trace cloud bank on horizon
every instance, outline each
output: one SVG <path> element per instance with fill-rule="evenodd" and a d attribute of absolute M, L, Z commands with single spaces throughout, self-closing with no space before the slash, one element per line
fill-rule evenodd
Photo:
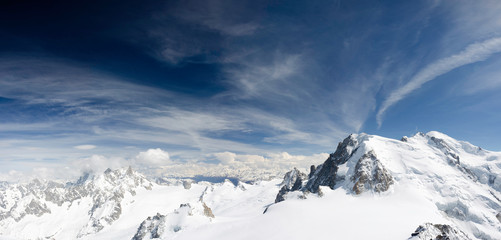
<path fill-rule="evenodd" d="M 395 138 L 421 131 L 438 130 L 488 149 L 500 150 L 501 90 L 501 4 L 497 1 L 440 1 L 434 0 L 414 2 L 375 1 L 319 1 L 314 4 L 298 1 L 288 3 L 260 1 L 190 1 L 149 2 L 91 3 L 81 2 L 50 4 L 7 4 L 0 12 L 7 21 L 0 21 L 0 179 L 14 179 L 21 172 L 37 172 L 43 175 L 58 175 L 49 167 L 74 168 L 79 171 L 127 165 L 148 166 L 154 171 L 184 172 L 196 168 L 196 172 L 222 171 L 229 168 L 284 170 L 296 164 L 305 166 L 325 160 L 325 152 L 335 151 L 336 144 L 350 133 L 364 132 Z"/>

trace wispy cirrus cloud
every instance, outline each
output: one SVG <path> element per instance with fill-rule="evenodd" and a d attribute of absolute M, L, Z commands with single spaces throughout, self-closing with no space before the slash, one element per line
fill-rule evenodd
<path fill-rule="evenodd" d="M 501 37 L 496 37 L 480 42 L 474 43 L 469 45 L 462 51 L 458 53 L 431 63 L 417 73 L 404 85 L 395 90 L 384 100 L 379 109 L 377 115 L 377 122 L 380 127 L 382 125 L 384 113 L 392 106 L 423 85 L 428 82 L 459 67 L 481 61 L 485 60 L 494 54 L 501 52 Z"/>
<path fill-rule="evenodd" d="M 302 89 L 295 88 L 303 71 L 304 63 L 301 63 L 301 56 L 297 55 L 278 53 L 272 54 L 271 58 L 268 54 L 255 54 L 250 56 L 234 59 L 231 66 L 226 67 L 224 71 L 226 75 L 227 83 L 234 88 L 229 91 L 222 94 L 225 95 L 229 94 L 235 98 L 275 98 L 282 96 L 289 98 L 297 98 L 301 97 L 299 93 Z"/>
<path fill-rule="evenodd" d="M 0 160 L 11 164 L 31 158 L 41 162 L 86 159 L 97 166 L 100 161 L 115 157 L 123 160 L 110 162 L 141 162 L 157 167 L 169 162 L 175 171 L 195 166 L 211 171 L 222 171 L 232 164 L 246 168 L 265 166 L 275 169 L 274 161 L 285 165 L 295 159 L 283 157 L 280 153 L 287 152 L 294 156 L 334 150 L 337 142 L 351 132 L 368 131 L 384 135 L 385 131 L 371 130 L 375 116 L 380 126 L 389 109 L 428 82 L 462 66 L 487 59 L 498 51 L 499 4 L 491 1 L 458 4 L 441 1 L 419 1 L 394 3 L 324 2 L 313 4 L 302 1 L 282 2 L 241 1 L 237 2 L 212 1 L 170 1 L 163 7 L 158 7 L 130 21 L 132 27 L 116 27 L 115 39 L 104 38 L 105 46 L 113 39 L 124 44 L 108 51 L 92 53 L 103 62 L 86 59 L 88 65 L 65 59 L 0 56 L 0 122 L 1 138 Z M 486 90 L 486 86 L 499 86 L 493 75 L 496 64 L 492 64 L 488 73 L 482 74 L 484 86 L 470 89 L 472 95 Z M 114 69 L 116 74 L 96 69 L 102 63 L 102 69 Z M 197 94 L 200 89 L 211 89 L 203 94 Z M 123 25 L 118 19 L 114 26 Z M 119 54 L 115 54 L 126 50 L 133 52 Z M 140 151 L 144 157 L 136 157 Z M 214 164 L 224 166 L 215 169 Z M 379 99 L 383 102 L 377 109 Z"/>
<path fill-rule="evenodd" d="M 217 31 L 225 35 L 232 36 L 243 36 L 252 35 L 259 27 L 259 25 L 252 14 L 253 8 L 256 3 L 252 2 L 243 2 L 235 3 L 230 1 L 218 0 L 211 0 L 207 1 L 182 1 L 182 5 L 170 11 L 176 17 L 185 21 L 198 25 L 203 26 L 209 29 Z"/>
<path fill-rule="evenodd" d="M 188 1 L 178 2 L 156 12 L 152 16 L 153 24 L 142 25 L 143 30 L 148 33 L 143 42 L 147 44 L 158 60 L 181 67 L 192 62 L 217 66 L 217 84 L 224 89 L 210 100 L 217 105 L 225 105 L 228 112 L 234 112 L 234 107 L 252 109 L 250 112 L 264 112 L 275 116 L 277 120 L 294 118 L 293 124 L 288 124 L 291 128 L 279 130 L 271 126 L 267 126 L 277 132 L 271 136 L 264 136 L 266 142 L 301 142 L 307 139 L 312 142 L 325 144 L 330 139 L 337 139 L 351 132 L 357 132 L 361 130 L 370 113 L 374 111 L 375 99 L 380 83 L 373 84 L 368 78 L 373 72 L 366 63 L 357 63 L 365 68 L 354 74 L 346 74 L 351 69 L 351 61 L 356 62 L 352 51 L 358 51 L 363 48 L 363 40 L 373 35 L 378 28 L 367 32 L 364 25 L 359 32 L 369 33 L 365 37 L 349 36 L 353 43 L 345 53 L 324 58 L 327 53 L 334 53 L 333 49 L 338 49 L 345 40 L 326 33 L 335 31 L 328 23 L 324 31 L 318 31 L 311 26 L 345 18 L 354 18 L 365 21 L 366 16 L 357 16 L 341 11 L 338 3 L 329 3 L 321 12 L 319 18 L 308 16 L 309 11 L 319 11 L 316 7 L 305 4 L 293 4 L 291 11 L 305 10 L 306 22 L 259 6 L 268 6 L 267 3 L 246 1 L 236 4 L 224 1 L 208 1 L 203 3 Z M 366 18 L 373 19 L 381 9 L 369 7 L 371 14 Z M 353 33 L 348 29 L 336 29 L 340 36 Z M 334 67 L 329 64 L 343 62 L 347 67 Z M 253 114 L 236 114 L 252 120 Z M 322 137 L 321 132 L 328 132 L 330 137 Z M 356 75 L 358 79 L 353 79 L 351 75 Z M 164 120 L 169 121 L 172 116 Z"/>
<path fill-rule="evenodd" d="M 501 64 L 501 59 L 498 58 L 495 60 L 478 67 L 473 71 L 467 74 L 464 83 L 459 86 L 458 94 L 464 96 L 473 96 L 477 94 L 481 94 L 487 92 L 494 92 L 498 91 L 501 87 L 501 70 L 499 67 Z"/>
<path fill-rule="evenodd" d="M 94 149 L 98 146 L 88 144 L 86 145 L 82 145 L 74 146 L 75 149 L 84 150 L 89 150 Z"/>
<path fill-rule="evenodd" d="M 8 169 L 31 168 L 41 168 L 46 163 L 67 163 L 77 159 L 92 159 L 89 164 L 94 165 L 105 159 L 91 156 L 109 156 L 115 159 L 133 159 L 134 155 L 146 148 L 160 147 L 169 151 L 168 159 L 180 162 L 196 160 L 210 160 L 202 156 L 220 152 L 231 151 L 239 154 L 250 155 L 287 150 L 294 152 L 315 152 L 333 146 L 332 139 L 344 137 L 342 131 L 328 137 L 296 123 L 287 117 L 257 108 L 251 105 L 243 106 L 228 104 L 222 98 L 199 99 L 157 88 L 132 83 L 108 73 L 97 71 L 84 65 L 47 58 L 2 58 L 0 85 L 0 96 L 10 99 L 3 103 L 2 111 L 0 160 Z M 14 166 L 23 161 L 27 164 Z"/>
<path fill-rule="evenodd" d="M 99 104 L 119 103 L 126 104 L 134 104 L 131 99 L 148 96 L 150 100 L 172 97 L 175 95 L 167 91 L 132 83 L 109 74 L 92 68 L 92 67 L 62 59 L 46 58 L 5 57 L 0 59 L 0 83 L 2 87 L 0 90 L 0 96 L 10 99 L 24 101 L 28 104 L 38 104 L 74 106 L 94 106 L 93 110 L 97 110 Z"/>
<path fill-rule="evenodd" d="M 237 3 L 223 0 L 195 1 L 176 1 L 170 2 L 164 7 L 152 13 L 146 24 L 139 24 L 138 28 L 145 32 L 146 36 L 134 37 L 134 41 L 150 46 L 146 48 L 148 53 L 160 61 L 173 65 L 177 65 L 191 61 L 207 63 L 217 63 L 225 60 L 222 52 L 227 52 L 229 42 L 254 35 L 261 27 L 258 18 L 262 10 L 262 4 L 254 1 L 242 1 Z"/>

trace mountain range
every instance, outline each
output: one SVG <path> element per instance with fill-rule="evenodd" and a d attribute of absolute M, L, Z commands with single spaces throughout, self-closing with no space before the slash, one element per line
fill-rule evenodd
<path fill-rule="evenodd" d="M 307 238 L 362 239 L 501 239 L 501 152 L 488 151 L 464 141 L 459 141 L 439 132 L 427 132 L 396 140 L 368 134 L 352 134 L 338 144 L 334 152 L 320 165 L 312 165 L 308 173 L 293 169 L 281 179 L 234 182 L 228 180 L 216 183 L 186 179 L 150 179 L 129 167 L 96 174 L 87 173 L 74 182 L 66 183 L 37 179 L 24 183 L 0 182 L 0 239 L 249 239 L 303 239 Z"/>

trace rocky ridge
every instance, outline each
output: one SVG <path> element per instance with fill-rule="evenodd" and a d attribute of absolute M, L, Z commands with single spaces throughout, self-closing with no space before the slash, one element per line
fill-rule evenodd
<path fill-rule="evenodd" d="M 443 224 L 438 224 L 426 223 L 419 226 L 411 236 L 408 240 L 467 240 L 472 240 L 464 232 L 456 228 L 449 225 Z"/>
<path fill-rule="evenodd" d="M 137 188 L 143 188 L 151 190 L 152 183 L 143 176 L 130 168 L 114 170 L 108 169 L 103 174 L 99 175 L 86 174 L 75 182 L 64 184 L 54 182 L 35 179 L 26 184 L 16 184 L 5 187 L 0 191 L 0 220 L 20 222 L 24 217 L 31 215 L 39 217 L 45 214 L 51 214 L 50 205 L 61 207 L 63 205 L 70 208 L 72 204 L 76 203 L 83 199 L 89 199 L 91 204 L 88 213 L 88 224 L 79 231 L 78 237 L 98 232 L 107 225 L 110 225 L 120 217 L 122 200 L 126 194 L 135 195 Z"/>

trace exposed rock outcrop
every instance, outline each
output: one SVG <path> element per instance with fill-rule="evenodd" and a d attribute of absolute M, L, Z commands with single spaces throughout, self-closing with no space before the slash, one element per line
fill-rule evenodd
<path fill-rule="evenodd" d="M 426 240 L 472 240 L 465 233 L 458 229 L 449 225 L 439 224 L 426 223 L 419 226 L 411 236 L 408 240 L 419 240 L 417 239 Z"/>
<path fill-rule="evenodd" d="M 184 180 L 183 183 L 184 190 L 185 189 L 191 189 L 192 182 L 188 180 Z"/>
<path fill-rule="evenodd" d="M 195 227 L 199 224 L 209 223 L 214 216 L 211 209 L 202 201 L 199 201 L 193 204 L 188 203 L 180 204 L 180 207 L 172 212 L 165 215 L 158 213 L 155 216 L 149 217 L 141 223 L 132 239 L 133 240 L 139 240 L 159 238 L 166 239 L 170 239 L 176 232 L 182 231 L 191 227 Z"/>
<path fill-rule="evenodd" d="M 158 214 L 152 217 L 149 217 L 141 223 L 136 233 L 132 238 L 132 240 L 140 240 L 147 239 L 158 238 L 163 234 L 164 230 L 165 218 L 166 216 L 159 213 L 156 213 Z"/>
<path fill-rule="evenodd" d="M 351 179 L 355 183 L 352 189 L 356 194 L 360 194 L 365 191 L 369 190 L 373 190 L 375 192 L 383 192 L 388 190 L 391 184 L 395 183 L 394 182 L 392 177 L 382 164 L 377 158 L 374 151 L 369 151 L 360 158 L 355 167 L 355 172 Z"/>
<path fill-rule="evenodd" d="M 204 211 L 204 216 L 211 218 L 215 218 L 214 213 L 213 215 L 212 209 L 207 206 L 205 202 L 202 202 L 203 208 L 204 208 L 203 213 Z"/>

